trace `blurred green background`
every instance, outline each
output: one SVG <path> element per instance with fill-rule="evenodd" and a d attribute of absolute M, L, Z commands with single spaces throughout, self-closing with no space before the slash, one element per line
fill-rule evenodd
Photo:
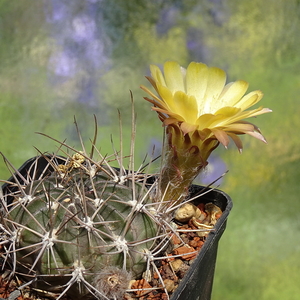
<path fill-rule="evenodd" d="M 190 61 L 200 61 L 226 70 L 229 81 L 243 79 L 251 83 L 249 90 L 261 89 L 265 95 L 260 105 L 273 109 L 273 113 L 260 116 L 254 121 L 262 130 L 268 141 L 267 145 L 247 136 L 242 137 L 245 149 L 241 156 L 233 146 L 226 150 L 219 147 L 201 181 L 205 182 L 220 175 L 226 169 L 230 170 L 221 183 L 221 188 L 231 196 L 235 205 L 229 217 L 227 229 L 220 242 L 212 300 L 253 299 L 269 300 L 294 299 L 300 294 L 300 207 L 299 194 L 300 156 L 299 152 L 300 98 L 300 0 L 255 0 L 251 1 L 231 0 L 158 0 L 154 1 L 142 0 L 26 0 L 20 1 L 0 0 L 0 107 L 1 129 L 0 151 L 17 167 L 38 152 L 34 147 L 42 151 L 55 152 L 58 144 L 34 132 L 42 132 L 62 140 L 66 139 L 70 145 L 78 146 L 74 124 L 75 115 L 85 142 L 92 138 L 94 125 L 93 114 L 97 116 L 99 127 L 98 145 L 103 154 L 111 153 L 111 134 L 118 145 L 119 130 L 118 109 L 122 115 L 125 149 L 128 153 L 130 130 L 130 89 L 133 93 L 137 117 L 136 162 L 141 161 L 145 154 L 151 151 L 153 144 L 159 149 L 162 137 L 162 128 L 155 114 L 144 100 L 139 84 L 147 84 L 145 77 L 150 63 L 162 65 L 166 60 L 176 60 L 186 67 Z M 0 165 L 0 178 L 7 179 L 10 175 L 2 161 Z"/>

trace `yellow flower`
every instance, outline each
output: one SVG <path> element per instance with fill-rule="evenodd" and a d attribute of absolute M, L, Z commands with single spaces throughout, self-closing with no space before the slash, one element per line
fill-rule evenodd
<path fill-rule="evenodd" d="M 152 99 L 144 98 L 155 106 L 152 108 L 157 112 L 164 125 L 178 124 L 184 135 L 188 134 L 191 135 L 196 131 L 202 142 L 207 139 L 215 139 L 227 147 L 230 141 L 229 137 L 233 140 L 240 151 L 242 150 L 242 143 L 237 134 L 248 134 L 262 141 L 266 142 L 259 130 L 254 124 L 244 121 L 244 119 L 266 113 L 272 110 L 260 107 L 252 110 L 246 110 L 260 101 L 263 96 L 262 92 L 258 90 L 245 94 L 248 88 L 248 82 L 240 80 L 226 84 L 226 74 L 223 70 L 213 67 L 209 68 L 205 64 L 193 62 L 189 64 L 187 69 L 182 68 L 177 62 L 169 61 L 164 64 L 164 73 L 155 65 L 150 65 L 151 77 L 147 77 L 159 96 L 157 96 L 144 86 L 140 87 L 152 97 Z"/>

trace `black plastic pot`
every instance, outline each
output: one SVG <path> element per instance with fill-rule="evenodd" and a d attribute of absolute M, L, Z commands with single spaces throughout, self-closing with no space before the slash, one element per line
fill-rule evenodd
<path fill-rule="evenodd" d="M 49 161 L 53 160 L 53 164 L 57 165 L 66 163 L 66 158 L 57 156 L 49 155 L 34 157 L 30 159 L 23 163 L 23 164 L 14 175 L 10 177 L 7 181 L 9 182 L 2 185 L 2 189 L 5 200 L 7 204 L 11 204 L 14 199 L 13 195 L 15 191 L 19 190 L 19 186 L 12 184 L 18 182 L 24 185 L 24 179 L 29 177 L 35 179 L 35 180 L 46 176 L 55 170 L 54 169 Z"/>
<path fill-rule="evenodd" d="M 222 215 L 216 224 L 214 230 L 210 232 L 201 250 L 177 288 L 169 300 L 210 300 L 211 296 L 217 253 L 219 239 L 220 239 L 225 229 L 228 216 L 232 207 L 232 202 L 230 197 L 225 193 L 219 190 L 212 190 L 203 195 L 201 195 L 206 188 L 198 185 L 192 185 L 190 192 L 190 197 L 200 196 L 194 200 L 194 204 L 203 203 L 207 203 L 211 202 L 220 207 L 223 212 Z M 18 173 L 7 180 L 11 183 L 5 183 L 2 188 L 4 199 L 9 205 L 13 200 L 13 193 L 18 190 L 18 187 L 11 184 L 17 181 L 23 183 L 23 177 L 33 177 L 34 174 L 35 179 L 40 178 L 45 176 L 53 171 L 53 167 L 49 164 L 49 160 L 53 159 L 53 155 L 47 155 L 45 156 L 35 157 L 28 160 L 18 169 Z M 54 164 L 64 164 L 67 158 L 55 156 Z M 149 178 L 149 183 L 153 182 L 153 178 Z"/>
<path fill-rule="evenodd" d="M 223 212 L 222 215 L 215 225 L 215 230 L 210 232 L 201 250 L 170 299 L 171 300 L 210 300 L 211 296 L 216 260 L 217 255 L 218 243 L 225 229 L 228 216 L 232 207 L 232 200 L 227 194 L 219 190 L 210 190 L 207 194 L 199 196 L 200 197 L 194 201 L 197 203 L 206 203 L 211 202 L 220 207 Z M 191 196 L 199 194 L 203 191 L 204 187 L 196 185 L 193 185 L 190 192 Z"/>

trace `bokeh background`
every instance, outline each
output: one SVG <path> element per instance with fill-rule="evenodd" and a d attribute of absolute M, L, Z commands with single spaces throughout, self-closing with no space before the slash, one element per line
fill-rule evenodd
<path fill-rule="evenodd" d="M 212 157 L 210 166 L 198 181 L 207 183 L 228 169 L 229 173 L 222 179 L 220 187 L 232 197 L 235 205 L 229 218 L 227 229 L 220 242 L 212 300 L 250 299 L 271 300 L 295 300 L 300 293 L 300 183 L 299 127 L 300 123 L 300 0 L 254 0 L 250 1 L 234 0 L 129 0 L 26 0 L 20 1 L 0 0 L 0 151 L 17 167 L 40 151 L 55 152 L 58 146 L 51 140 L 34 132 L 41 132 L 62 140 L 66 139 L 70 145 L 78 146 L 74 124 L 75 115 L 85 142 L 93 136 L 95 113 L 99 125 L 98 145 L 103 154 L 111 153 L 111 134 L 118 145 L 119 133 L 118 109 L 122 116 L 125 153 L 129 146 L 131 114 L 130 91 L 133 92 L 137 119 L 136 161 L 141 161 L 145 154 L 155 145 L 158 150 L 162 140 L 162 128 L 155 114 L 144 100 L 139 85 L 148 83 L 143 76 L 149 74 L 149 63 L 162 65 L 166 60 L 176 60 L 185 67 L 191 61 L 200 61 L 226 70 L 229 81 L 243 79 L 251 83 L 249 90 L 260 89 L 266 94 L 260 104 L 273 109 L 273 113 L 260 116 L 254 121 L 262 130 L 268 141 L 268 145 L 244 135 L 244 151 L 242 155 L 232 146 L 227 150 L 220 147 Z M 0 167 L 0 178 L 7 179 L 10 175 L 2 161 Z"/>

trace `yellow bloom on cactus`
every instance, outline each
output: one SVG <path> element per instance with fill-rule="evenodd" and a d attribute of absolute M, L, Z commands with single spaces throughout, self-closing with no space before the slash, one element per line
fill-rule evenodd
<path fill-rule="evenodd" d="M 242 151 L 242 143 L 238 135 L 243 134 L 248 134 L 266 143 L 257 126 L 244 120 L 262 114 L 272 111 L 270 109 L 261 107 L 251 110 L 247 110 L 259 102 L 263 96 L 262 92 L 258 90 L 246 94 L 248 83 L 240 80 L 226 84 L 226 74 L 223 70 L 213 67 L 209 68 L 204 63 L 191 62 L 186 70 L 176 62 L 170 61 L 164 64 L 164 73 L 155 65 L 150 65 L 151 77 L 147 77 L 157 93 L 151 92 L 148 88 L 141 86 L 152 98 L 144 98 L 153 104 L 153 108 L 158 114 L 166 129 L 166 148 L 162 157 L 163 163 L 160 179 L 160 194 L 166 202 L 172 205 L 179 203 L 187 196 L 189 187 L 194 179 L 207 164 L 208 157 L 220 143 L 227 147 L 231 138 L 239 150 Z"/>
<path fill-rule="evenodd" d="M 254 124 L 244 121 L 245 119 L 272 111 L 270 109 L 261 107 L 251 110 L 246 110 L 261 100 L 263 96 L 262 92 L 258 90 L 245 94 L 248 88 L 248 82 L 240 80 L 226 84 L 226 73 L 221 69 L 214 67 L 209 67 L 202 63 L 191 62 L 186 70 L 176 62 L 170 60 L 164 64 L 164 73 L 155 65 L 150 65 L 151 77 L 146 77 L 157 92 L 157 96 L 147 88 L 143 86 L 140 87 L 149 94 L 152 98 L 144 98 L 148 101 L 154 104 L 153 110 L 157 112 L 164 125 L 178 124 L 184 134 L 193 134 L 196 130 L 202 142 L 207 139 L 215 139 L 227 147 L 231 138 L 235 143 L 239 150 L 242 150 L 242 143 L 240 139 L 237 135 L 242 134 L 247 134 L 253 136 L 261 141 L 266 142 L 259 130 Z"/>

